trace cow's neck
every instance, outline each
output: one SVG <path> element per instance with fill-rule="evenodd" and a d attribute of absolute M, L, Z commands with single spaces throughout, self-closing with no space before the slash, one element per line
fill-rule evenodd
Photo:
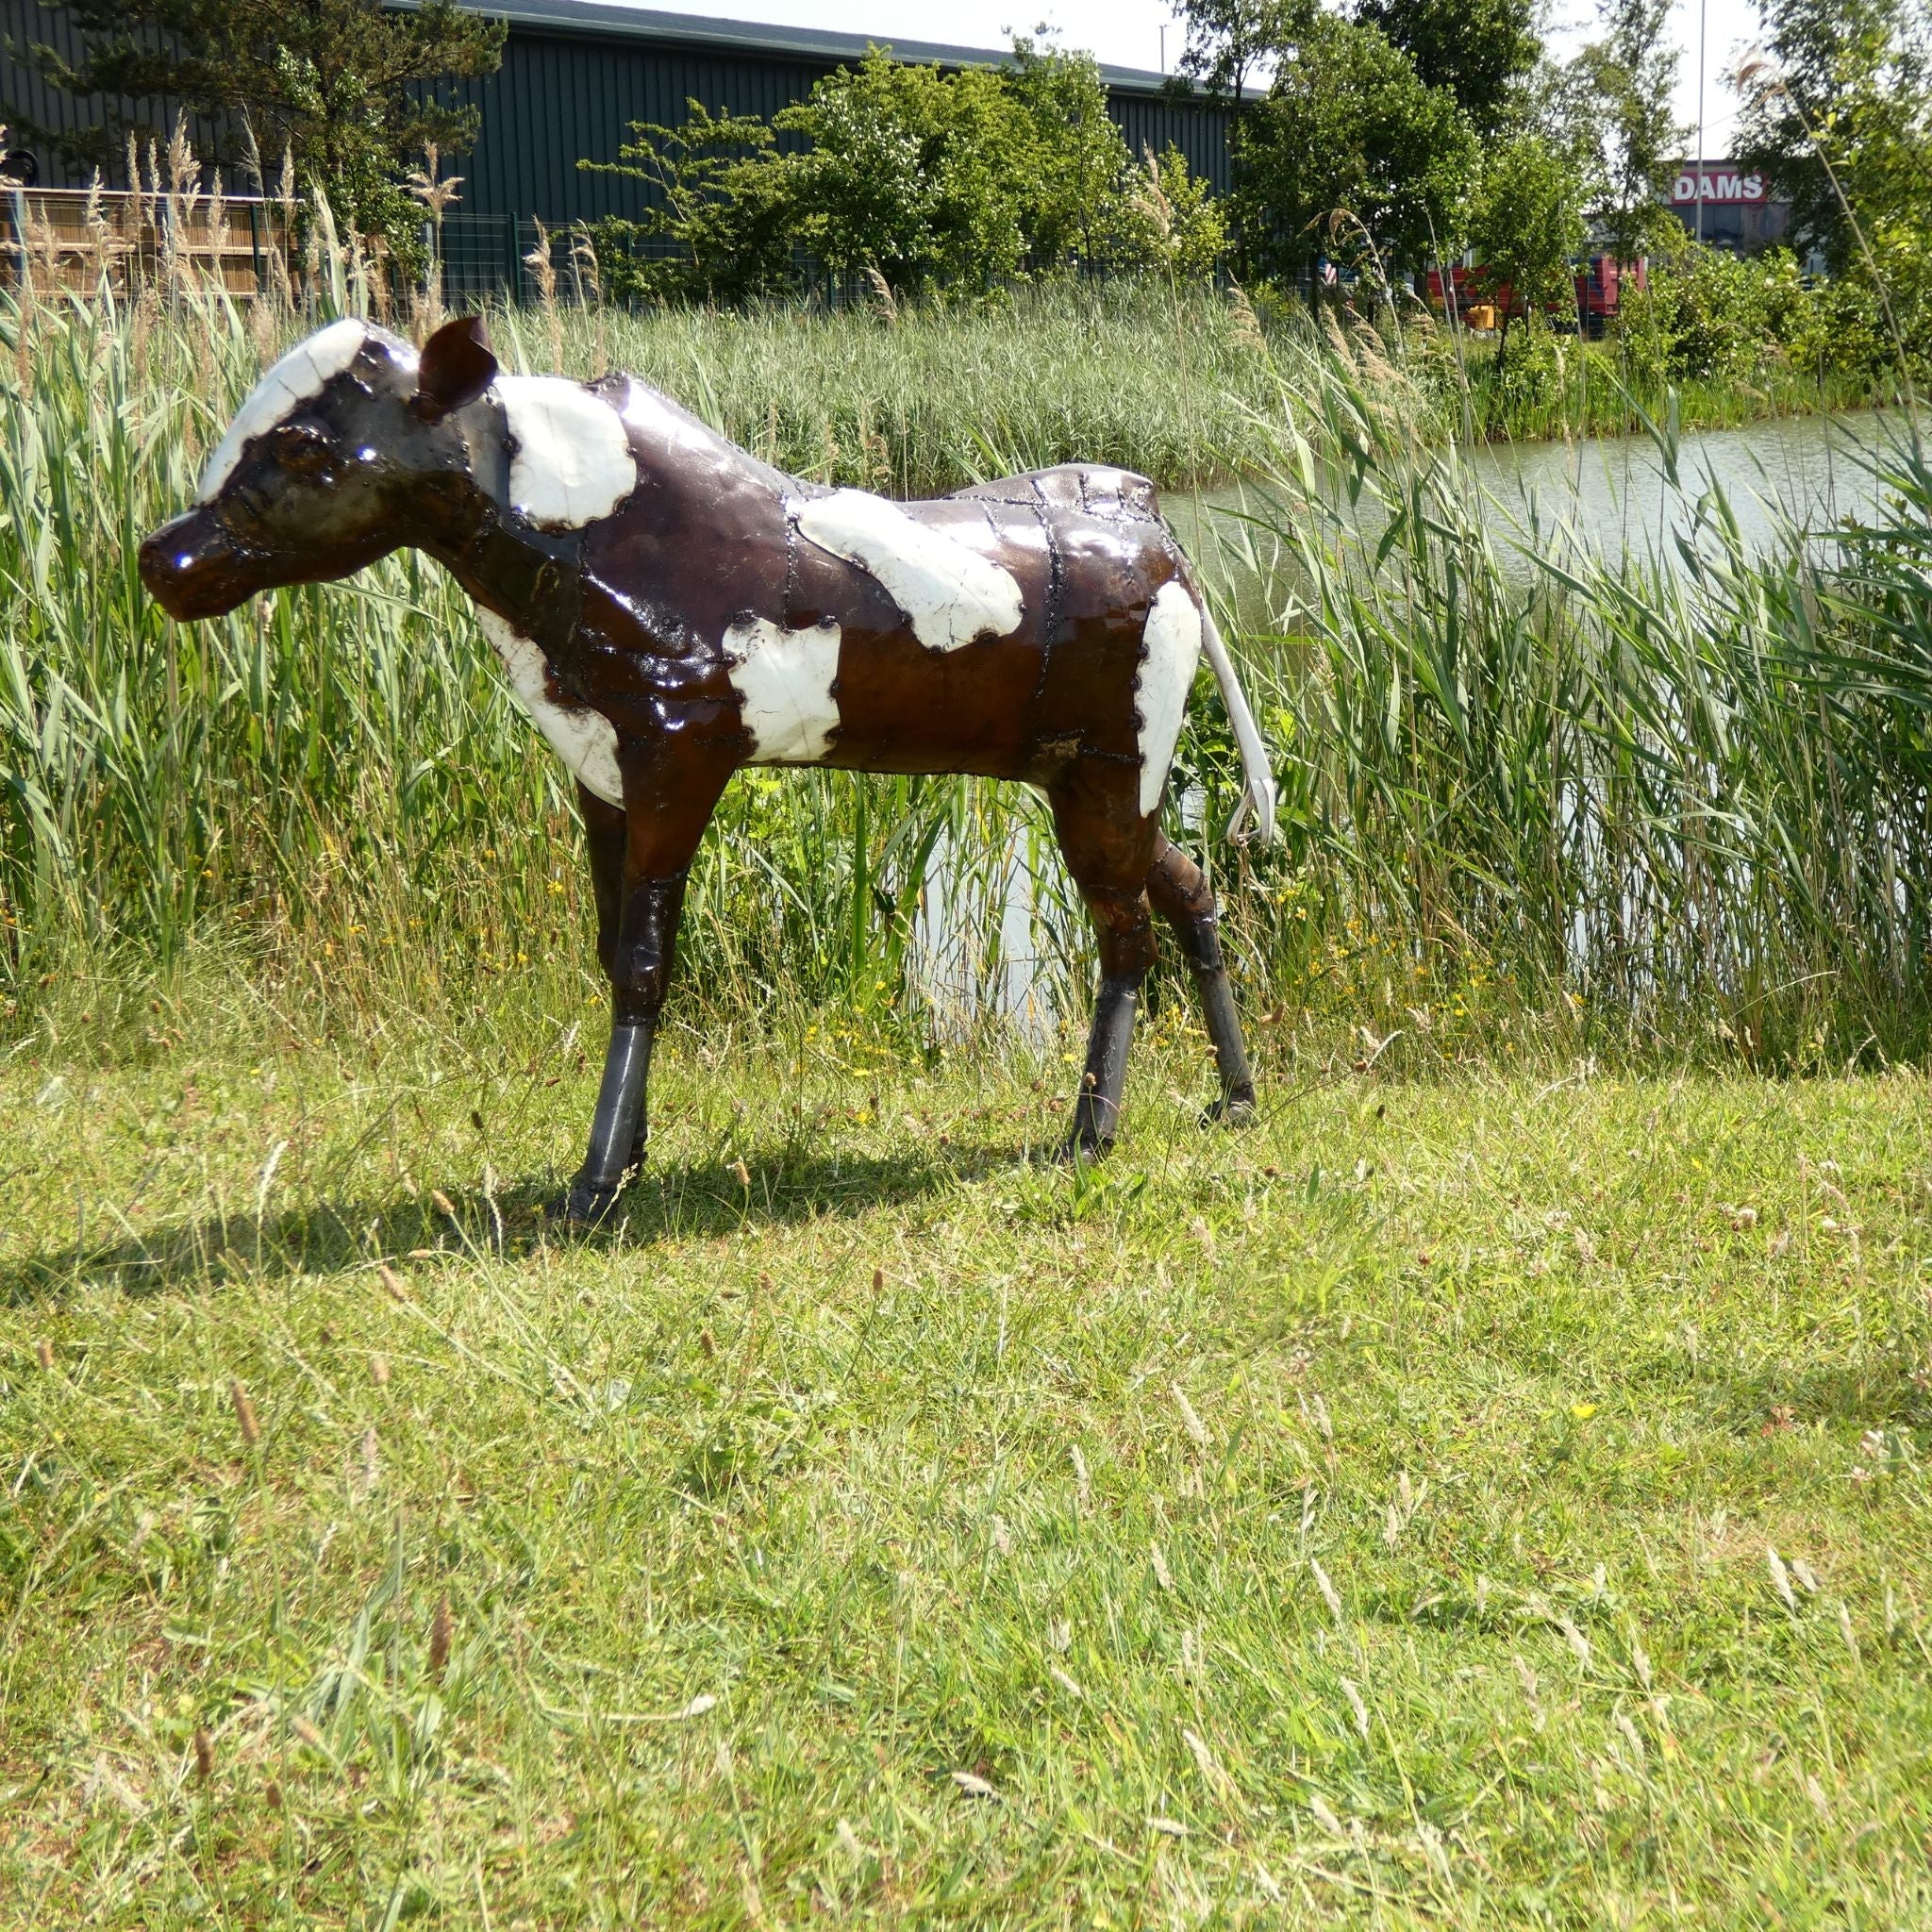
<path fill-rule="evenodd" d="M 512 524 L 495 501 L 477 489 L 463 512 L 423 539 L 418 546 L 443 564 L 473 601 L 501 616 L 522 634 L 550 648 L 562 645 L 575 623 L 581 601 L 581 532 L 552 536 Z"/>
<path fill-rule="evenodd" d="M 595 525 L 547 536 L 508 514 L 508 472 L 500 420 L 492 416 L 469 430 L 470 471 L 458 483 L 453 477 L 426 502 L 417 545 L 444 564 L 472 598 L 543 646 L 555 669 L 563 667 L 585 601 L 584 541 Z M 810 490 L 732 443 L 663 394 L 633 380 L 624 412 L 639 486 L 668 506 L 658 515 L 702 529 L 708 503 L 747 485 L 776 496 Z M 681 627 L 669 599 L 670 585 L 625 584 L 625 606 L 665 599 L 658 627 L 673 638 Z"/>

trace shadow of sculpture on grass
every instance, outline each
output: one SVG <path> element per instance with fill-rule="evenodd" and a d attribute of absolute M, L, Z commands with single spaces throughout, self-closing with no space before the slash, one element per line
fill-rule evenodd
<path fill-rule="evenodd" d="M 743 1228 L 850 1217 L 925 1197 L 1022 1157 L 1019 1150 L 958 1149 L 946 1155 L 920 1149 L 890 1157 L 791 1153 L 764 1160 L 675 1163 L 645 1169 L 605 1222 L 589 1230 L 575 1229 L 546 1213 L 563 1185 L 555 1175 L 532 1176 L 448 1201 L 446 1213 L 432 1194 L 398 1191 L 385 1199 L 329 1195 L 267 1211 L 188 1217 L 140 1229 L 112 1210 L 82 1212 L 74 1241 L 0 1262 L 0 1306 L 58 1303 L 69 1293 L 107 1287 L 134 1296 L 242 1289 L 300 1276 L 350 1273 L 425 1256 L 514 1261 L 547 1249 L 639 1247 L 668 1240 L 716 1237 Z"/>

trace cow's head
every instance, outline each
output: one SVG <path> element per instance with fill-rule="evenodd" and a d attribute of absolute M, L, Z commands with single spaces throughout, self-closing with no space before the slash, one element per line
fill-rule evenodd
<path fill-rule="evenodd" d="M 180 622 L 220 616 L 266 588 L 344 577 L 406 543 L 430 537 L 472 497 L 472 438 L 454 418 L 484 395 L 498 371 L 479 320 L 462 317 L 434 333 L 419 356 L 402 340 L 358 320 L 336 321 L 296 346 L 272 367 L 251 393 L 206 466 L 195 508 L 155 531 L 141 548 L 141 575 L 151 594 Z"/>

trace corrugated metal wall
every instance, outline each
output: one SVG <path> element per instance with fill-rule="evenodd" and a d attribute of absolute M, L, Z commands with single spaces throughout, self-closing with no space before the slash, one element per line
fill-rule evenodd
<path fill-rule="evenodd" d="M 578 158 L 615 158 L 632 120 L 675 125 L 685 118 L 687 99 L 697 98 L 709 108 L 768 116 L 803 97 L 833 63 L 701 50 L 621 37 L 599 39 L 513 25 L 499 73 L 483 80 L 457 84 L 451 97 L 479 106 L 483 127 L 475 152 L 444 165 L 464 177 L 458 209 L 467 215 L 536 216 L 554 225 L 636 209 L 640 190 L 634 181 L 578 171 Z M 15 103 L 43 125 L 69 128 L 98 120 L 104 108 L 47 88 L 4 43 L 45 42 L 75 58 L 79 40 L 65 14 L 42 8 L 35 0 L 0 0 L 0 103 Z M 1133 152 L 1174 143 L 1220 192 L 1228 185 L 1224 113 L 1217 108 L 1119 91 L 1110 105 Z M 42 184 L 85 186 L 85 172 L 65 168 L 52 153 L 40 152 Z M 143 110 L 159 125 L 172 121 L 172 108 Z"/>
<path fill-rule="evenodd" d="M 467 212 L 535 215 L 554 225 L 636 210 L 641 190 L 635 181 L 577 170 L 578 158 L 615 159 L 634 120 L 676 125 L 686 118 L 686 100 L 695 98 L 710 108 L 765 116 L 807 95 L 824 69 L 807 64 L 649 45 L 627 40 L 595 41 L 513 29 L 498 74 L 457 89 L 453 97 L 480 107 L 482 129 L 475 150 L 456 165 L 465 178 L 459 207 Z"/>
<path fill-rule="evenodd" d="M 33 0 L 0 0 L 0 121 L 16 112 L 56 131 L 81 131 L 100 125 L 113 107 L 124 117 L 144 121 L 162 133 L 173 126 L 176 110 L 171 100 L 132 103 L 95 96 L 81 100 L 47 85 L 29 63 L 14 51 L 43 43 L 73 62 L 80 59 L 82 37 L 65 12 L 42 8 Z M 44 142 L 25 143 L 9 134 L 8 145 L 29 144 L 40 162 L 40 186 L 86 188 L 92 169 L 66 163 Z M 211 129 L 195 120 L 189 128 L 199 153 L 212 151 Z M 110 187 L 126 187 L 125 167 L 117 157 L 106 175 Z"/>
<path fill-rule="evenodd" d="M 483 126 L 476 149 L 463 160 L 462 208 L 471 212 L 534 214 L 554 225 L 635 210 L 641 189 L 633 181 L 577 170 L 578 158 L 614 159 L 633 120 L 675 125 L 686 118 L 686 101 L 695 98 L 711 109 L 769 116 L 804 97 L 831 65 L 652 45 L 633 40 L 591 41 L 513 27 L 499 74 L 463 86 L 455 96 L 480 106 Z M 1192 170 L 1225 192 L 1228 174 L 1224 111 L 1217 108 L 1124 92 L 1114 93 L 1110 108 L 1137 158 L 1143 145 L 1180 147 Z"/>
<path fill-rule="evenodd" d="M 1110 110 L 1137 161 L 1150 146 L 1158 156 L 1171 144 L 1183 154 L 1193 175 L 1207 177 L 1216 194 L 1227 193 L 1230 184 L 1230 161 L 1226 137 L 1227 117 L 1224 108 L 1205 103 L 1195 104 L 1116 91 L 1109 98 Z"/>

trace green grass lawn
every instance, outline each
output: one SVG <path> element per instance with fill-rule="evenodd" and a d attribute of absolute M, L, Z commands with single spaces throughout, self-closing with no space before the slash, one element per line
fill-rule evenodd
<path fill-rule="evenodd" d="M 1277 1064 L 1262 1125 L 1204 1137 L 1199 1037 L 1158 1033 L 1136 1058 L 1124 1143 L 1097 1176 L 1044 1166 L 1073 1069 L 969 1055 L 933 1065 L 820 1032 L 788 1047 L 678 1039 L 662 1060 L 651 1168 L 622 1236 L 575 1245 L 543 1235 L 530 1207 L 576 1155 L 595 1067 L 535 1008 L 454 1034 L 397 1019 L 374 1042 L 258 1051 L 178 1041 L 121 1071 L 20 1048 L 0 1081 L 0 1924 L 48 1926 L 879 1924 L 1903 1925 L 1932 1921 L 1931 1097 L 1922 1074 L 1841 1081 L 1462 1075 L 1424 1085 Z"/>

